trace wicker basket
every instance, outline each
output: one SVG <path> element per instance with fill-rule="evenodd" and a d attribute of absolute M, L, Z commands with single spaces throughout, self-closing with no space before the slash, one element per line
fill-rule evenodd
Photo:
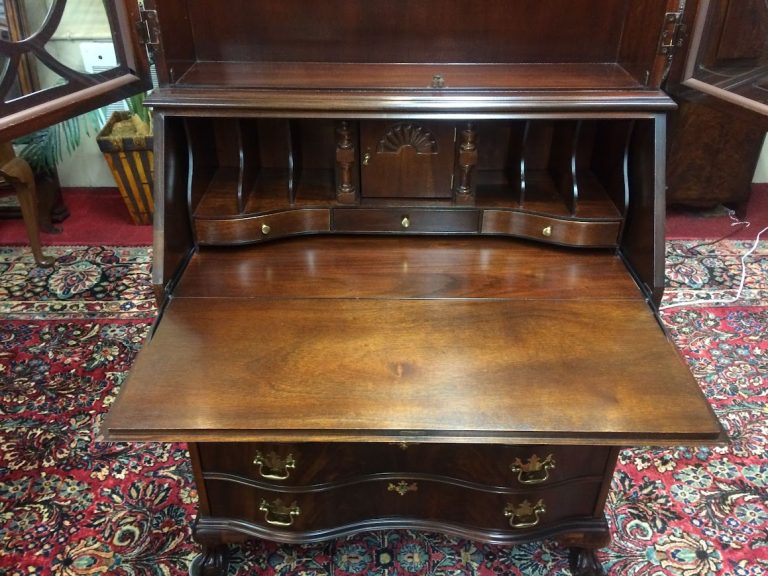
<path fill-rule="evenodd" d="M 107 123 L 97 136 L 97 142 L 112 172 L 125 204 L 128 209 L 134 224 L 151 224 L 154 210 L 153 187 L 154 160 L 153 155 L 153 138 L 148 126 L 137 117 L 129 112 L 113 112 Z"/>

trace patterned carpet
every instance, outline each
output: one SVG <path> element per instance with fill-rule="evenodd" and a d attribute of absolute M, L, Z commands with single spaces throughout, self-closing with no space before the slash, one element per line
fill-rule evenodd
<path fill-rule="evenodd" d="M 0 575 L 183 575 L 197 550 L 189 535 L 196 502 L 186 450 L 182 445 L 102 443 L 94 432 L 117 391 L 155 315 L 149 276 L 150 258 L 148 248 L 61 247 L 47 249 L 58 259 L 52 270 L 37 269 L 23 248 L 0 248 L 0 513 Z M 611 576 L 714 575 L 755 576 L 768 574 L 768 386 L 768 247 L 764 244 L 749 261 L 749 277 L 739 305 L 727 307 L 678 307 L 665 310 L 664 320 L 730 435 L 731 445 L 713 448 L 636 449 L 623 451 L 606 508 L 614 542 L 599 554 Z M 364 534 L 313 546 L 282 546 L 259 542 L 234 549 L 230 574 L 310 576 L 393 575 L 568 575 L 566 552 L 552 542 L 505 548 L 406 530 Z M 738 286 L 741 255 L 750 243 L 732 242 L 696 247 L 693 242 L 675 242 L 668 246 L 668 288 L 665 302 L 715 299 L 730 295 L 711 286 Z"/>

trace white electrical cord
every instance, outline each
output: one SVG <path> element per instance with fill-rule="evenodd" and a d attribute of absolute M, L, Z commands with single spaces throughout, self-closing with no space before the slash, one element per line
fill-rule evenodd
<path fill-rule="evenodd" d="M 746 260 L 757 248 L 761 236 L 764 232 L 768 231 L 768 227 L 764 227 L 757 235 L 752 246 L 741 258 L 742 269 L 740 282 L 736 294 L 732 298 L 710 299 L 701 299 L 689 301 L 678 302 L 660 306 L 658 310 L 665 310 L 670 308 L 694 305 L 703 304 L 729 304 L 734 303 L 739 300 L 743 291 L 747 273 L 746 264 Z M 731 226 L 744 225 L 744 229 L 749 227 L 751 223 L 744 221 L 740 221 L 734 217 L 734 212 L 730 211 L 728 215 L 733 222 Z M 726 236 L 718 241 L 728 237 Z"/>

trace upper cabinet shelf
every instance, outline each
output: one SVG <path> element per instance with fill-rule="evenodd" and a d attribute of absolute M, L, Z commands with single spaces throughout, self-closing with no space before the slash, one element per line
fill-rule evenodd
<path fill-rule="evenodd" d="M 278 105 L 262 92 L 302 91 L 283 105 L 296 110 L 317 105 L 318 92 L 342 92 L 339 107 L 370 108 L 364 93 L 374 91 L 383 108 L 456 107 L 470 110 L 482 107 L 479 101 L 474 106 L 469 94 L 482 92 L 486 106 L 514 106 L 515 98 L 530 104 L 537 98 L 529 92 L 544 92 L 566 101 L 570 93 L 598 92 L 601 99 L 611 93 L 626 106 L 634 98 L 647 107 L 670 105 L 659 90 L 667 56 L 658 49 L 667 3 L 649 0 L 517 0 L 511 10 L 508 1 L 492 0 L 478 4 L 457 0 L 369 0 L 363 3 L 340 0 L 318 3 L 290 0 L 279 3 L 238 1 L 227 4 L 227 9 L 213 11 L 202 1 L 154 0 L 163 37 L 172 35 L 173 41 L 161 42 L 159 75 L 163 87 L 153 99 L 156 106 L 190 106 L 204 102 L 209 91 L 225 92 L 223 105 L 275 109 Z M 416 92 L 416 100 L 381 99 L 380 92 Z M 238 91 L 250 92 L 250 99 Z"/>
<path fill-rule="evenodd" d="M 197 62 L 187 70 L 174 86 L 156 91 L 149 101 L 151 105 L 179 109 L 204 105 L 208 106 L 263 110 L 288 116 L 307 111 L 323 110 L 325 116 L 333 116 L 334 109 L 341 118 L 351 111 L 440 112 L 453 110 L 487 115 L 533 109 L 550 110 L 554 108 L 579 110 L 602 109 L 671 109 L 675 104 L 662 92 L 643 85 L 618 63 L 529 64 L 426 64 L 295 62 Z M 329 106 L 329 98 L 333 98 L 333 107 Z"/>
<path fill-rule="evenodd" d="M 519 90 L 523 89 L 554 90 L 618 89 L 627 90 L 639 90 L 644 86 L 619 65 L 611 63 L 529 64 L 465 64 L 449 63 L 427 64 L 377 63 L 287 62 L 197 62 L 178 80 L 177 85 L 194 86 L 227 86 L 232 88 L 360 90 Z"/>

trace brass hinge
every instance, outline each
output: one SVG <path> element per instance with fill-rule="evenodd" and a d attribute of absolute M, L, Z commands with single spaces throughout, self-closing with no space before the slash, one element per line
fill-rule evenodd
<path fill-rule="evenodd" d="M 662 54 L 670 55 L 683 44 L 685 33 L 685 26 L 682 22 L 683 15 L 682 10 L 678 12 L 666 12 L 659 43 L 659 53 Z"/>
<path fill-rule="evenodd" d="M 159 25 L 156 10 L 147 10 L 143 8 L 140 8 L 139 13 L 140 18 L 137 24 L 137 28 L 140 42 L 145 45 L 156 46 L 159 44 Z"/>

